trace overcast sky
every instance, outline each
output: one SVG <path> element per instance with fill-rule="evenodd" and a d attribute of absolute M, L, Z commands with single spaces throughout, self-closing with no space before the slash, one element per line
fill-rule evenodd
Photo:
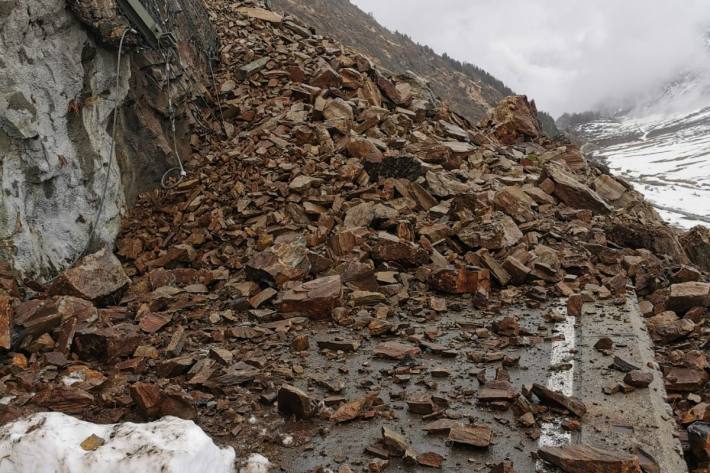
<path fill-rule="evenodd" d="M 557 116 L 566 111 L 584 111 L 615 98 L 646 91 L 685 70 L 707 65 L 708 55 L 704 49 L 703 31 L 710 30 L 710 0 L 350 0 L 365 11 L 373 13 L 379 22 L 390 29 L 406 33 L 416 41 L 430 46 L 437 52 L 478 65 L 503 81 L 514 90 L 536 99 L 539 107 Z"/>

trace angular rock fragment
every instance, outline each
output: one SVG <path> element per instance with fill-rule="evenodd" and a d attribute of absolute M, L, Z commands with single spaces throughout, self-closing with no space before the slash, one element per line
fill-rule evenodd
<path fill-rule="evenodd" d="M 543 403 L 553 404 L 563 408 L 569 411 L 578 417 L 583 417 L 587 410 L 587 409 L 584 403 L 575 397 L 567 396 L 559 392 L 554 391 L 539 384 L 533 384 L 532 391 Z"/>
<path fill-rule="evenodd" d="M 681 313 L 686 311 L 691 308 L 696 307 L 703 307 L 710 306 L 710 283 L 696 282 L 679 283 L 671 285 L 669 298 L 666 307 L 671 310 Z"/>
<path fill-rule="evenodd" d="M 670 343 L 682 339 L 692 333 L 695 328 L 695 324 L 690 319 L 679 319 L 677 315 L 671 311 L 666 311 L 648 319 L 647 323 L 651 337 L 656 343 Z"/>
<path fill-rule="evenodd" d="M 624 382 L 629 385 L 638 388 L 646 388 L 652 383 L 654 378 L 653 373 L 634 370 L 625 375 Z"/>
<path fill-rule="evenodd" d="M 421 351 L 418 347 L 398 342 L 383 342 L 374 347 L 374 356 L 378 358 L 384 358 L 394 360 L 414 359 Z"/>
<path fill-rule="evenodd" d="M 250 260 L 245 269 L 246 275 L 250 280 L 276 287 L 281 287 L 286 281 L 303 279 L 309 272 L 311 267 L 304 239 L 297 238 L 289 242 L 277 243 L 272 247 L 256 255 Z"/>
<path fill-rule="evenodd" d="M 358 399 L 346 403 L 342 405 L 331 415 L 330 420 L 337 423 L 349 422 L 356 419 L 365 411 L 371 407 L 373 403 L 377 398 L 378 393 L 369 393 L 369 394 Z"/>
<path fill-rule="evenodd" d="M 710 229 L 703 226 L 696 226 L 681 237 L 681 243 L 686 253 L 691 261 L 700 268 L 707 272 L 710 272 Z"/>
<path fill-rule="evenodd" d="M 431 468 L 440 469 L 445 459 L 442 455 L 434 452 L 427 452 L 416 455 L 416 460 L 419 465 Z"/>
<path fill-rule="evenodd" d="M 703 422 L 696 422 L 688 427 L 688 439 L 691 453 L 694 459 L 699 462 L 707 462 L 710 458 L 710 424 Z"/>
<path fill-rule="evenodd" d="M 14 323 L 14 309 L 12 303 L 12 299 L 8 296 L 0 295 L 0 349 L 9 350 L 12 345 L 12 335 Z"/>
<path fill-rule="evenodd" d="M 112 362 L 123 356 L 130 356 L 139 344 L 141 340 L 138 327 L 132 324 L 127 323 L 124 323 L 101 329 L 94 328 L 82 329 L 77 330 L 73 342 L 72 351 L 78 355 L 81 360 L 98 360 L 104 362 Z"/>
<path fill-rule="evenodd" d="M 286 415 L 293 415 L 299 419 L 308 419 L 316 415 L 316 404 L 314 400 L 303 391 L 291 385 L 282 385 L 278 392 L 277 398 L 278 408 L 280 412 Z"/>
<path fill-rule="evenodd" d="M 262 20 L 273 23 L 280 23 L 283 21 L 283 17 L 275 12 L 266 9 L 254 7 L 240 7 L 235 10 L 244 15 L 254 18 Z"/>
<path fill-rule="evenodd" d="M 465 426 L 457 425 L 450 430 L 448 438 L 448 441 L 456 445 L 486 449 L 491 445 L 492 437 L 492 432 L 490 428 L 486 426 Z"/>
<path fill-rule="evenodd" d="M 472 248 L 484 248 L 490 250 L 496 250 L 510 247 L 516 244 L 523 238 L 523 234 L 512 218 L 506 215 L 498 214 L 494 214 L 492 222 L 473 225 L 462 230 L 457 236 L 463 243 Z"/>
<path fill-rule="evenodd" d="M 74 267 L 65 271 L 53 282 L 48 291 L 52 295 L 67 295 L 85 299 L 98 304 L 105 302 L 110 298 L 126 288 L 130 282 L 123 269 L 119 260 L 107 249 L 103 249 L 95 253 L 85 257 L 78 261 Z"/>
<path fill-rule="evenodd" d="M 501 142 L 508 145 L 538 138 L 542 133 L 541 125 L 538 116 L 534 102 L 529 102 L 526 96 L 509 96 L 500 102 L 481 123 L 484 126 L 491 126 L 494 130 L 494 134 Z"/>
<path fill-rule="evenodd" d="M 483 299 L 487 299 L 490 291 L 490 274 L 488 270 L 470 270 L 463 267 L 458 269 L 443 269 L 433 272 L 429 279 L 429 283 L 432 288 L 439 291 L 450 294 L 479 294 Z"/>
<path fill-rule="evenodd" d="M 458 422 L 452 419 L 441 419 L 434 421 L 427 424 L 423 427 L 423 430 L 430 434 L 444 434 L 448 435 L 451 429 L 459 424 Z"/>
<path fill-rule="evenodd" d="M 385 446 L 392 450 L 395 455 L 399 456 L 403 456 L 410 448 L 408 441 L 400 434 L 386 427 L 382 427 L 381 431 L 382 433 L 382 440 Z"/>
<path fill-rule="evenodd" d="M 503 263 L 502 268 L 510 275 L 512 284 L 520 285 L 526 281 L 531 271 L 531 269 L 522 263 L 516 258 L 513 256 L 508 256 Z"/>
<path fill-rule="evenodd" d="M 373 258 L 380 261 L 395 263 L 401 264 L 405 266 L 417 266 L 425 264 L 429 261 L 429 255 L 427 251 L 415 244 L 388 236 L 379 238 L 375 244 L 372 254 Z"/>
<path fill-rule="evenodd" d="M 94 396 L 85 390 L 78 387 L 70 386 L 61 386 L 57 387 L 49 387 L 37 393 L 32 400 L 35 404 L 49 410 L 61 412 L 67 414 L 78 415 L 83 413 L 91 406 L 94 401 Z"/>
<path fill-rule="evenodd" d="M 340 276 L 335 275 L 318 279 L 301 284 L 286 292 L 281 299 L 280 311 L 284 313 L 295 314 L 301 314 L 308 317 L 316 319 L 322 319 L 330 317 L 333 310 L 341 304 L 343 288 Z"/>
<path fill-rule="evenodd" d="M 667 391 L 672 392 L 691 392 L 696 391 L 702 388 L 704 384 L 710 380 L 710 375 L 704 370 L 685 368 L 679 368 L 673 367 L 665 373 L 665 386 Z"/>
<path fill-rule="evenodd" d="M 553 194 L 570 207 L 577 208 L 588 209 L 600 214 L 606 214 L 612 211 L 611 206 L 600 196 L 586 185 L 580 182 L 569 172 L 564 169 L 561 165 L 554 163 L 548 163 L 543 169 L 541 180 L 550 179 L 554 184 Z"/>
<path fill-rule="evenodd" d="M 353 340 L 345 340 L 333 338 L 331 339 L 318 339 L 316 342 L 319 348 L 337 351 L 350 352 L 356 352 L 360 346 L 360 342 Z"/>
<path fill-rule="evenodd" d="M 572 445 L 564 447 L 545 447 L 538 450 L 538 457 L 556 466 L 566 473 L 641 473 L 641 467 L 638 457 L 611 451 L 607 448 L 603 449 L 582 445 Z"/>
<path fill-rule="evenodd" d="M 527 195 L 519 186 L 507 186 L 497 192 L 494 198 L 494 202 L 497 208 L 511 217 L 519 224 L 531 221 L 535 219 L 535 214 L 532 209 L 535 204 L 532 198 Z"/>
<path fill-rule="evenodd" d="M 519 395 L 508 381 L 493 381 L 488 383 L 487 383 L 479 389 L 478 396 L 478 401 L 483 403 L 498 402 L 513 402 Z"/>

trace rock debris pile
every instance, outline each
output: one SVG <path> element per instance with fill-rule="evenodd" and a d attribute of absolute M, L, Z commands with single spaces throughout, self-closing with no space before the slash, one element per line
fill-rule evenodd
<path fill-rule="evenodd" d="M 555 337 L 548 324 L 530 327 L 525 322 L 525 308 L 543 308 L 560 298 L 583 325 L 582 304 L 601 301 L 620 304 L 635 290 L 658 353 L 668 395 L 688 444 L 690 458 L 699 465 L 710 458 L 705 321 L 710 303 L 707 267 L 710 245 L 707 230 L 696 229 L 684 236 L 663 224 L 655 212 L 630 185 L 587 162 L 575 146 L 543 137 L 534 105 L 521 96 L 506 98 L 482 123 L 473 126 L 446 108 L 416 76 L 390 76 L 365 57 L 256 2 L 210 0 L 209 9 L 222 41 L 215 84 L 205 84 L 203 117 L 195 121 L 188 177 L 171 190 L 145 194 L 126 220 L 116 248 L 88 256 L 50 284 L 18 286 L 8 270 L 3 271 L 0 304 L 0 345 L 6 351 L 1 380 L 3 422 L 40 410 L 60 411 L 99 422 L 140 421 L 168 415 L 194 420 L 220 442 L 229 444 L 244 454 L 258 449 L 286 471 L 381 471 L 400 463 L 455 470 L 448 453 L 463 449 L 475 457 L 513 434 L 534 446 L 546 421 L 561 418 L 563 431 L 580 430 L 589 407 L 582 400 L 548 388 L 545 379 L 517 386 L 510 374 L 521 370 L 520 353 Z M 566 471 L 641 472 L 637 456 L 581 445 L 526 451 Z M 619 358 L 623 371 L 609 393 L 648 388 L 654 375 Z M 329 436 L 358 424 L 373 434 L 363 452 L 328 443 Z M 516 466 L 504 456 L 486 459 L 486 472 L 514 472 Z M 492 421 L 461 413 L 461 405 L 493 414 Z M 428 449 L 409 440 L 414 430 L 427 433 Z M 599 340 L 597 350 L 613 357 L 614 343 Z M 516 315 L 501 317 L 503 307 L 523 307 Z M 457 386 L 443 392 L 437 386 L 457 382 Z"/>

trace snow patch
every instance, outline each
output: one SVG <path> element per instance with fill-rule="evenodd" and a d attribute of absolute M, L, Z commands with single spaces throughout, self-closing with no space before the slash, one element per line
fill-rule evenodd
<path fill-rule="evenodd" d="M 269 460 L 265 457 L 257 453 L 251 455 L 247 461 L 246 465 L 240 469 L 240 473 L 269 473 L 272 465 Z"/>
<path fill-rule="evenodd" d="M 99 425 L 79 420 L 61 413 L 40 413 L 13 422 L 0 427 L 0 473 L 53 473 L 60 472 L 83 473 L 126 473 L 130 472 L 153 473 L 234 473 L 235 451 L 231 448 L 220 449 L 194 422 L 171 417 L 167 417 L 155 422 L 143 424 L 130 423 Z M 104 441 L 98 448 L 80 444 L 93 434 Z M 254 473 L 268 472 L 268 470 L 254 470 Z"/>

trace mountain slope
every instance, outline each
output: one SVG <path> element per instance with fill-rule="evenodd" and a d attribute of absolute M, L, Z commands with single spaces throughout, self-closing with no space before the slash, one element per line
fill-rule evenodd
<path fill-rule="evenodd" d="M 699 224 L 710 225 L 710 114 L 710 81 L 705 65 L 699 64 L 696 70 L 682 72 L 658 88 L 637 97 L 623 111 L 614 113 L 594 112 L 562 116 L 558 122 L 558 126 L 569 131 L 581 141 L 588 143 L 584 148 L 588 155 L 602 160 L 615 172 L 623 175 L 637 187 L 659 210 L 662 216 L 675 224 L 687 227 Z"/>
<path fill-rule="evenodd" d="M 585 148 L 589 155 L 605 161 L 613 171 L 626 177 L 657 207 L 663 217 L 676 224 L 687 227 L 697 224 L 710 225 L 710 124 L 710 106 L 696 111 L 672 114 L 656 114 L 643 117 L 623 116 L 612 119 L 601 119 L 577 126 L 575 131 L 590 143 Z"/>
<path fill-rule="evenodd" d="M 431 48 L 417 44 L 407 36 L 387 29 L 348 0 L 271 0 L 274 8 L 296 16 L 313 26 L 321 33 L 328 35 L 347 45 L 360 49 L 382 66 L 396 73 L 412 72 L 428 80 L 433 91 L 449 103 L 452 109 L 473 123 L 479 120 L 504 97 L 514 95 L 513 91 L 500 81 L 485 71 L 473 65 L 459 62 L 444 55 L 438 55 Z M 554 122 L 548 114 L 540 113 L 545 131 L 549 134 L 557 134 Z"/>

